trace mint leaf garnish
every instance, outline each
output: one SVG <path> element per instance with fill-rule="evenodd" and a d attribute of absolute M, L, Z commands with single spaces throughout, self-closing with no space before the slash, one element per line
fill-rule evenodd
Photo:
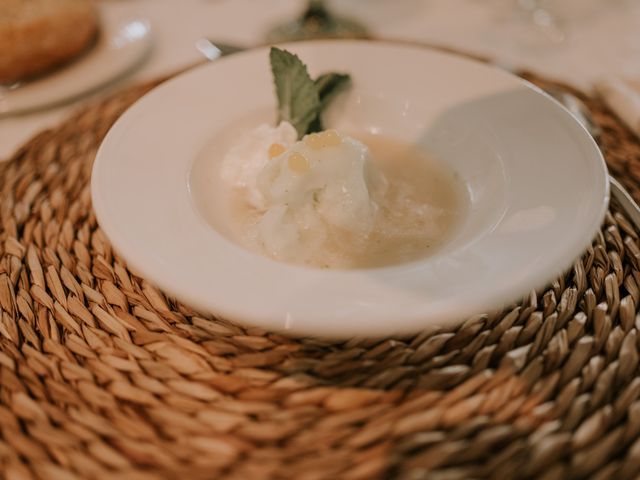
<path fill-rule="evenodd" d="M 321 104 L 321 110 L 324 109 L 340 90 L 350 82 L 350 76 L 347 74 L 331 72 L 323 74 L 317 77 L 314 82 L 318 91 Z"/>
<path fill-rule="evenodd" d="M 350 81 L 350 76 L 347 74 L 331 72 L 323 74 L 316 78 L 314 82 L 318 90 L 320 101 L 320 109 L 318 115 L 310 125 L 307 132 L 308 133 L 318 132 L 323 130 L 320 113 L 327 107 L 330 102 Z"/>
<path fill-rule="evenodd" d="M 306 65 L 294 54 L 287 51 L 272 47 L 270 51 L 270 60 L 278 101 L 278 121 L 286 121 L 292 124 L 298 133 L 299 138 L 303 137 L 307 132 L 310 125 L 318 116 L 320 109 L 320 101 L 318 89 L 309 75 Z"/>
<path fill-rule="evenodd" d="M 298 138 L 302 138 L 305 134 L 323 130 L 320 115 L 322 111 L 342 88 L 350 82 L 349 74 L 331 72 L 323 74 L 314 80 L 311 79 L 306 66 L 297 55 L 273 46 L 270 51 L 270 60 L 278 102 L 278 122 L 286 121 L 292 124 L 298 133 Z"/>

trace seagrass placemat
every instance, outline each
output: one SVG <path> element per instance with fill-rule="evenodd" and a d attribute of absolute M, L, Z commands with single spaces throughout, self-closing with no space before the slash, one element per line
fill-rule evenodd
<path fill-rule="evenodd" d="M 201 316 L 129 272 L 99 228 L 91 209 L 89 180 L 96 149 L 114 120 L 154 84 L 129 89 L 83 110 L 59 126 L 39 134 L 0 168 L 0 472 L 8 479 L 96 479 L 219 478 L 371 479 L 546 478 L 633 478 L 640 473 L 640 390 L 639 363 L 640 239 L 622 213 L 613 206 L 589 250 L 545 290 L 500 313 L 474 316 L 455 329 L 433 328 L 409 338 L 332 342 L 309 339 L 294 339 Z M 588 103 L 604 130 L 602 141 L 610 168 L 640 199 L 640 144 L 600 102 L 576 92 Z"/>

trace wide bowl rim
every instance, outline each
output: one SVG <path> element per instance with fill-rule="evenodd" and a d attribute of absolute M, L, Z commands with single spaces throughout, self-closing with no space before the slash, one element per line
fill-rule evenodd
<path fill-rule="evenodd" d="M 589 150 L 594 169 L 601 173 L 591 192 L 599 198 L 598 206 L 580 238 L 556 252 L 553 261 L 547 260 L 547 267 L 528 275 L 505 281 L 492 290 L 487 288 L 464 294 L 455 302 L 439 303 L 426 298 L 421 302 L 415 302 L 411 293 L 411 305 L 402 306 L 402 300 L 410 298 L 402 292 L 390 292 L 389 302 L 396 302 L 398 309 L 389 323 L 389 311 L 366 303 L 366 296 L 355 295 L 353 304 L 342 303 L 342 311 L 329 304 L 324 310 L 322 300 L 336 293 L 334 285 L 346 282 L 352 287 L 360 282 L 377 281 L 383 282 L 411 272 L 418 262 L 376 269 L 323 271 L 276 262 L 238 248 L 227 250 L 246 265 L 253 264 L 260 275 L 266 275 L 262 284 L 293 279 L 300 283 L 287 295 L 281 295 L 271 301 L 268 308 L 259 308 L 270 299 L 261 298 L 259 302 L 253 302 L 251 296 L 260 293 L 249 290 L 248 297 L 237 296 L 231 299 L 205 297 L 193 289 L 186 278 L 172 278 L 166 274 L 167 266 L 154 263 L 149 255 L 132 246 L 122 226 L 109 210 L 109 193 L 101 179 L 110 160 L 120 149 L 121 135 L 137 122 L 145 108 L 173 91 L 178 91 L 199 77 L 206 75 L 243 58 L 257 58 L 266 53 L 269 46 L 243 52 L 185 72 L 155 88 L 140 99 L 115 123 L 99 148 L 93 169 L 91 189 L 94 210 L 99 223 L 114 247 L 132 269 L 178 299 L 203 312 L 215 314 L 228 319 L 269 329 L 293 333 L 337 337 L 357 335 L 384 335 L 414 332 L 434 323 L 445 324 L 463 320 L 467 316 L 501 307 L 522 297 L 535 288 L 541 287 L 569 266 L 590 243 L 605 215 L 609 197 L 606 164 L 596 144 L 583 127 L 566 111 L 558 113 L 582 132 L 582 147 Z M 315 41 L 283 45 L 293 50 L 350 46 L 357 49 L 397 49 L 414 51 L 418 54 L 463 62 L 471 68 L 490 69 L 498 76 L 511 78 L 514 86 L 524 87 L 539 94 L 541 101 L 556 102 L 527 81 L 473 60 L 418 45 L 385 41 L 329 40 Z M 308 295 L 309 309 L 301 311 L 290 308 L 287 303 L 295 295 Z M 226 270 L 215 275 L 218 282 L 225 282 Z M 323 293 L 318 298 L 312 299 L 313 290 Z"/>

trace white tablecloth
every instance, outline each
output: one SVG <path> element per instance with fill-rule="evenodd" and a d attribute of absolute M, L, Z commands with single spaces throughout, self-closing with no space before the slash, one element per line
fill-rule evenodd
<path fill-rule="evenodd" d="M 516 0 L 334 0 L 331 4 L 335 11 L 358 18 L 377 36 L 430 42 L 488 56 L 505 65 L 528 68 L 587 89 L 597 79 L 607 74 L 640 79 L 640 0 L 547 0 L 544 4 L 555 10 L 557 19 L 566 38 L 563 42 L 555 43 L 534 27 L 528 15 L 515 7 Z M 304 4 L 303 0 L 102 0 L 104 15 L 108 18 L 144 17 L 150 21 L 154 30 L 154 49 L 151 56 L 136 72 L 92 97 L 104 95 L 118 88 L 176 70 L 199 60 L 200 55 L 193 45 L 200 37 L 249 46 L 262 42 L 265 32 L 269 27 L 298 15 Z M 0 160 L 5 159 L 19 146 L 40 130 L 56 124 L 80 104 L 76 103 L 49 111 L 0 119 Z"/>

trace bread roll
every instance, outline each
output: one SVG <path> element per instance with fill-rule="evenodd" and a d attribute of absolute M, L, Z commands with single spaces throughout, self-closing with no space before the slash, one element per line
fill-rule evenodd
<path fill-rule="evenodd" d="M 0 84 L 10 84 L 42 74 L 61 65 L 77 56 L 92 45 L 98 30 L 98 17 L 96 9 L 91 0 L 0 0 Z"/>

